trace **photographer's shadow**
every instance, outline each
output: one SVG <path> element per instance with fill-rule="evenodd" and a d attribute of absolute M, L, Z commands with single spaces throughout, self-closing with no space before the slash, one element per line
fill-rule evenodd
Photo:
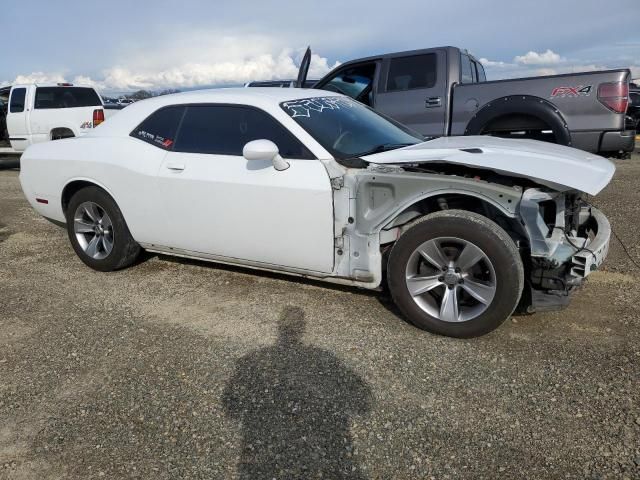
<path fill-rule="evenodd" d="M 362 415 L 370 409 L 371 391 L 365 382 L 329 351 L 301 343 L 305 326 L 304 313 L 300 308 L 286 307 L 279 318 L 278 337 L 275 345 L 258 350 L 239 359 L 235 371 L 225 389 L 223 401 L 228 415 L 241 423 L 243 440 L 238 472 L 240 478 L 261 479 L 320 478 L 365 478 L 354 458 L 349 419 L 355 415 Z"/>

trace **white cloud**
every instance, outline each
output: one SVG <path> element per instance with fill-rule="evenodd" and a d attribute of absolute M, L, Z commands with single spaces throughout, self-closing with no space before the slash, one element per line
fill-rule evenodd
<path fill-rule="evenodd" d="M 287 79 L 295 79 L 298 74 L 298 60 L 301 56 L 299 52 L 289 49 L 282 49 L 279 54 L 264 53 L 244 58 L 240 58 L 208 63 L 200 62 L 190 62 L 165 68 L 155 68 L 148 66 L 142 70 L 124 66 L 115 66 L 104 71 L 102 78 L 95 78 L 79 75 L 72 78 L 56 72 L 49 73 L 35 72 L 28 75 L 19 75 L 12 83 L 55 83 L 69 81 L 75 84 L 90 85 L 107 92 L 147 89 L 152 90 L 167 88 L 189 88 L 201 86 L 218 86 L 243 83 L 254 80 Z M 310 79 L 320 77 L 340 63 L 330 65 L 327 58 L 312 53 L 311 63 L 308 75 Z M 224 56 L 228 58 L 228 51 Z"/>
<path fill-rule="evenodd" d="M 58 72 L 51 72 L 47 73 L 43 72 L 32 72 L 31 74 L 25 75 L 19 75 L 14 79 L 13 84 L 45 83 L 58 83 L 65 82 L 66 80 L 63 74 Z"/>
<path fill-rule="evenodd" d="M 573 61 L 567 60 L 560 64 L 555 66 L 523 65 L 514 63 L 500 62 L 485 62 L 483 58 L 481 62 L 485 67 L 488 79 L 493 80 L 537 76 L 541 76 L 602 70 L 620 68 L 630 68 L 632 74 L 632 78 L 640 78 L 640 66 L 616 65 L 609 65 L 589 63 L 582 63 L 578 61 Z"/>
<path fill-rule="evenodd" d="M 264 54 L 251 58 L 234 61 L 227 61 L 216 63 L 186 63 L 182 65 L 158 70 L 149 70 L 145 72 L 135 71 L 129 68 L 115 67 L 106 71 L 103 83 L 105 88 L 126 90 L 143 88 L 150 89 L 165 87 L 181 88 L 208 85 L 219 85 L 238 84 L 253 80 L 282 79 L 292 79 L 297 77 L 298 71 L 292 50 L 283 50 L 278 55 Z M 327 59 L 313 53 L 309 74 L 310 78 L 321 76 L 334 67 L 329 65 Z"/>
<path fill-rule="evenodd" d="M 524 55 L 515 57 L 514 62 L 518 64 L 531 65 L 548 65 L 559 64 L 565 60 L 558 54 L 549 49 L 545 50 L 547 51 L 541 53 L 530 51 Z"/>
<path fill-rule="evenodd" d="M 502 61 L 492 61 L 486 58 L 480 58 L 479 60 L 485 67 L 498 68 L 506 67 L 510 66 L 510 65 Z"/>
<path fill-rule="evenodd" d="M 550 50 L 540 53 L 531 51 L 521 56 L 517 56 L 510 62 L 491 60 L 484 58 L 480 59 L 490 80 L 537 76 L 541 76 L 602 70 L 620 68 L 631 68 L 632 78 L 640 77 L 640 65 L 635 64 L 630 65 L 623 61 L 597 63 L 590 61 L 565 58 Z"/>

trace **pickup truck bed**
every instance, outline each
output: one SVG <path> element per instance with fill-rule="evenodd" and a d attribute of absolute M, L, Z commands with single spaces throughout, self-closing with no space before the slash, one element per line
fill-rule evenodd
<path fill-rule="evenodd" d="M 629 70 L 608 70 L 571 74 L 492 81 L 454 85 L 453 92 L 451 135 L 470 135 L 488 133 L 498 136 L 520 138 L 524 136 L 535 137 L 531 130 L 542 132 L 546 128 L 551 141 L 592 152 L 633 151 L 635 132 L 625 130 L 625 114 L 612 112 L 598 97 L 598 86 L 605 84 L 621 84 L 628 81 Z M 469 105 L 477 107 L 470 109 Z"/>

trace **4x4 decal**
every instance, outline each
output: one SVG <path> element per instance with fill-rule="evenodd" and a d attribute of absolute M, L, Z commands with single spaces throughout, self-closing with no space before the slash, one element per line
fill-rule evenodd
<path fill-rule="evenodd" d="M 581 85 L 579 86 L 571 87 L 567 86 L 559 87 L 554 88 L 550 96 L 552 98 L 560 97 L 561 98 L 570 97 L 589 96 L 592 89 L 592 85 L 585 86 Z"/>

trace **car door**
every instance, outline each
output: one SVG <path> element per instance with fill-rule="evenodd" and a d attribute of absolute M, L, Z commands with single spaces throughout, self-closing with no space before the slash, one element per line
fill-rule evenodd
<path fill-rule="evenodd" d="M 17 151 L 23 151 L 28 145 L 28 140 L 29 134 L 27 126 L 27 87 L 14 87 L 11 91 L 9 102 L 9 106 L 6 119 L 7 126 L 7 130 L 12 148 Z"/>
<path fill-rule="evenodd" d="M 448 98 L 446 87 L 446 56 L 444 52 L 438 50 L 402 56 L 392 56 L 385 59 L 376 95 L 375 109 L 389 116 L 426 136 L 442 136 L 445 132 L 445 116 Z"/>
<path fill-rule="evenodd" d="M 166 219 L 165 245 L 177 249 L 222 257 L 237 262 L 329 273 L 333 268 L 333 206 L 330 179 L 323 165 L 280 123 L 264 111 L 249 106 L 208 104 L 187 106 L 174 146 L 165 158 L 159 173 L 158 188 L 162 198 Z M 270 162 L 248 161 L 242 156 L 242 149 L 248 141 L 267 138 L 278 145 L 282 157 L 289 161 L 290 167 L 283 171 L 276 171 Z"/>

